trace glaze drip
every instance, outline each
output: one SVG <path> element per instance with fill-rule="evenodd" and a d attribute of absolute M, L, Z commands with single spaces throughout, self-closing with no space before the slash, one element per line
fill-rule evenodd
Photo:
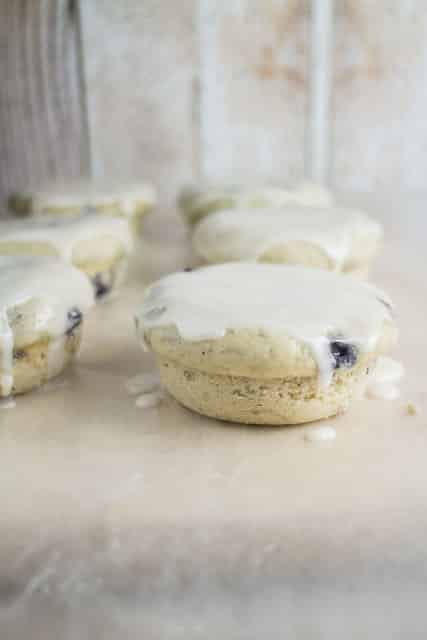
<path fill-rule="evenodd" d="M 228 330 L 249 329 L 261 330 L 268 335 L 292 337 L 308 346 L 316 362 L 320 381 L 324 386 L 330 382 L 336 363 L 331 351 L 331 344 L 337 341 L 330 336 L 340 336 L 340 345 L 346 344 L 345 366 L 353 366 L 357 353 L 374 349 L 383 332 L 385 323 L 391 321 L 390 311 L 378 299 L 379 291 L 372 286 L 347 277 L 325 271 L 286 265 L 235 263 L 208 267 L 189 273 L 178 273 L 165 277 L 147 289 L 137 321 L 138 334 L 143 342 L 146 330 L 173 325 L 184 340 L 195 341 L 207 339 L 214 340 L 223 337 Z M 381 291 L 380 296 L 387 299 Z"/>

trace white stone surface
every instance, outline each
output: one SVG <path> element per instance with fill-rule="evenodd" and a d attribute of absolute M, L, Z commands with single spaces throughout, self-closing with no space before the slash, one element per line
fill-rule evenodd
<path fill-rule="evenodd" d="M 164 638 L 181 639 L 229 637 L 245 640 L 296 634 L 304 640 L 321 637 L 343 640 L 350 627 L 354 636 L 389 639 L 397 629 L 407 637 L 426 634 L 425 605 L 427 517 L 425 507 L 427 433 L 424 419 L 427 402 L 427 383 L 425 330 L 427 314 L 424 277 L 425 199 L 394 198 L 390 206 L 369 198 L 365 203 L 372 212 L 381 211 L 388 242 L 373 274 L 376 283 L 389 290 L 398 308 L 401 337 L 395 357 L 405 362 L 407 373 L 401 394 L 415 400 L 420 412 L 409 419 L 401 403 L 362 400 L 350 413 L 333 420 L 339 436 L 330 446 L 308 446 L 301 435 L 306 428 L 248 428 L 203 418 L 169 402 L 150 412 L 136 408 L 123 383 L 137 372 L 152 373 L 153 359 L 138 348 L 131 321 L 143 284 L 171 266 L 169 251 L 153 252 L 149 262 L 134 264 L 133 279 L 116 300 L 96 308 L 89 321 L 80 360 L 67 377 L 67 384 L 47 393 L 32 393 L 19 397 L 16 408 L 0 414 L 0 635 L 8 640 L 64 638 L 68 640 Z M 160 219 L 157 238 L 151 237 L 152 246 L 166 247 Z M 182 247 L 174 252 L 177 267 L 182 268 L 188 260 Z"/>

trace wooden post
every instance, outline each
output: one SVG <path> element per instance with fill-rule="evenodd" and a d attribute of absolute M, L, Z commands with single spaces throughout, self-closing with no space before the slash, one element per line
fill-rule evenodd
<path fill-rule="evenodd" d="M 309 80 L 309 102 L 308 131 L 306 151 L 306 172 L 308 177 L 318 183 L 328 183 L 330 178 L 331 150 L 331 110 L 332 78 L 332 58 L 334 10 L 334 0 L 311 0 L 311 33 L 310 44 L 311 50 Z"/>
<path fill-rule="evenodd" d="M 89 172 L 89 149 L 80 48 L 78 3 L 67 0 L 0 0 L 0 202 L 4 201 L 10 191 L 39 183 L 50 178 L 78 176 Z"/>

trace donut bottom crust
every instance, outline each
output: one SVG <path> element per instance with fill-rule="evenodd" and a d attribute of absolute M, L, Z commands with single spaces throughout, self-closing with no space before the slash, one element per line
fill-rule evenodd
<path fill-rule="evenodd" d="M 158 359 L 161 380 L 168 392 L 182 405 L 200 414 L 213 418 L 251 425 L 293 425 L 327 418 L 347 411 L 352 401 L 363 394 L 368 380 L 369 372 L 375 361 L 374 355 L 371 363 L 335 371 L 331 383 L 326 387 L 319 387 L 317 377 L 283 378 L 252 378 L 239 376 L 212 374 L 183 366 L 176 362 L 165 358 Z"/>
<path fill-rule="evenodd" d="M 71 334 L 55 339 L 45 337 L 27 346 L 15 350 L 13 361 L 13 384 L 10 396 L 22 394 L 40 386 L 49 380 L 62 373 L 71 362 L 79 348 L 81 340 L 82 331 L 81 326 L 74 329 Z M 6 397 L 4 392 L 0 380 L 0 397 Z"/>

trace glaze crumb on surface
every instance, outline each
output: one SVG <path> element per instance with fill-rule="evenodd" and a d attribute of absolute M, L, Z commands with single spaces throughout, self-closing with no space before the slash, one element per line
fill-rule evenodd
<path fill-rule="evenodd" d="M 326 425 L 314 427 L 305 430 L 304 435 L 304 440 L 311 442 L 323 442 L 332 441 L 336 439 L 336 430 L 332 426 Z"/>
<path fill-rule="evenodd" d="M 160 405 L 164 398 L 164 394 L 163 390 L 159 389 L 151 392 L 146 392 L 136 398 L 135 405 L 138 408 L 145 409 L 154 408 Z"/>
<path fill-rule="evenodd" d="M 400 391 L 398 384 L 404 376 L 405 372 L 402 363 L 388 356 L 380 356 L 372 372 L 371 377 L 366 390 L 366 395 L 372 399 L 395 400 L 400 396 Z"/>
<path fill-rule="evenodd" d="M 147 373 L 139 374 L 130 378 L 125 381 L 125 387 L 129 395 L 137 395 L 150 392 L 157 390 L 160 386 L 160 380 L 159 376 L 157 372 L 153 373 Z"/>
<path fill-rule="evenodd" d="M 408 402 L 406 406 L 406 411 L 407 415 L 411 416 L 415 416 L 419 414 L 420 413 L 419 406 L 412 402 Z"/>
<path fill-rule="evenodd" d="M 366 394 L 369 398 L 373 399 L 388 400 L 396 400 L 400 395 L 400 391 L 398 387 L 394 384 L 385 382 L 383 383 L 377 382 L 373 382 L 369 384 L 367 389 Z"/>

